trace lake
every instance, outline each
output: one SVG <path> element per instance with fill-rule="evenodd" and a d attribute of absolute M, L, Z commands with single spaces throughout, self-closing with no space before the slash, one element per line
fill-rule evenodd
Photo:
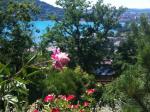
<path fill-rule="evenodd" d="M 52 28 L 54 26 L 56 22 L 51 20 L 47 20 L 49 21 L 32 21 L 31 24 L 33 24 L 34 28 L 33 26 L 33 36 L 36 38 L 34 39 L 36 43 L 37 42 L 38 43 L 39 41 L 40 43 L 41 37 L 45 32 L 46 34 L 46 28 L 48 27 Z M 81 22 L 81 24 L 86 25 L 90 25 L 91 27 L 92 23 L 93 22 L 87 22 L 89 23 L 83 22 Z"/>
<path fill-rule="evenodd" d="M 40 42 L 41 38 L 41 37 L 45 32 L 46 34 L 46 28 L 49 27 L 51 28 L 52 27 L 55 25 L 55 21 L 49 20 L 47 21 L 32 21 L 31 24 L 33 24 L 34 28 L 33 26 L 33 36 L 35 37 L 35 41 L 38 42 Z"/>
<path fill-rule="evenodd" d="M 38 42 L 36 43 L 40 42 L 41 38 L 41 37 L 45 32 L 46 34 L 46 28 L 48 27 L 52 28 L 55 24 L 57 22 L 50 20 L 46 21 L 32 21 L 31 24 L 33 24 L 34 28 L 33 26 L 33 35 L 35 38 L 35 42 Z M 92 23 L 93 22 L 87 22 L 89 23 L 83 22 L 80 23 L 83 24 L 90 25 L 91 27 Z M 124 23 L 119 23 L 123 26 L 124 26 Z"/>
<path fill-rule="evenodd" d="M 33 30 L 35 30 L 34 33 L 35 36 L 38 37 L 44 34 L 44 33 L 46 33 L 46 29 L 48 27 L 52 28 L 55 25 L 56 22 L 51 20 L 48 20 L 48 21 L 33 21 L 30 23 L 34 25 Z M 88 22 L 87 24 L 86 22 L 81 22 L 81 24 L 83 24 L 83 25 L 90 25 L 91 26 L 92 25 L 92 22 Z M 39 32 L 36 32 L 36 31 L 39 31 Z M 35 30 L 36 29 L 36 30 Z"/>

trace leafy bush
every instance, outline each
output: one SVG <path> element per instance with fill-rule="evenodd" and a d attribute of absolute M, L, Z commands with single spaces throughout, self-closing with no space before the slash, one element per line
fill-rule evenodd
<path fill-rule="evenodd" d="M 47 78 L 42 81 L 44 95 L 49 94 L 47 93 L 63 94 L 74 94 L 78 95 L 81 94 L 82 91 L 85 90 L 85 85 L 91 85 L 92 87 L 92 82 L 94 82 L 94 78 L 93 76 L 88 74 L 84 72 L 78 67 L 74 70 L 72 69 L 66 68 L 62 71 L 60 72 L 56 71 L 52 71 L 50 70 L 47 74 Z"/>
<path fill-rule="evenodd" d="M 0 111 L 25 111 L 26 108 L 28 103 L 27 104 L 28 100 L 28 90 L 26 86 L 27 83 L 29 83 L 29 80 L 24 80 L 24 75 L 26 75 L 21 72 L 23 71 L 17 72 L 19 73 L 13 74 L 11 72 L 11 67 L 8 65 L 6 65 L 0 64 Z"/>
<path fill-rule="evenodd" d="M 31 89 L 28 85 L 32 86 L 34 81 L 32 78 L 32 77 L 41 73 L 42 69 L 38 68 L 36 68 L 30 65 L 30 64 L 34 58 L 34 57 L 30 59 L 22 68 L 17 71 L 19 72 L 14 73 L 14 71 L 12 71 L 12 66 L 8 64 L 9 65 L 5 65 L 0 63 L 0 111 L 18 111 L 16 112 L 21 111 L 26 111 L 26 110 L 31 99 L 29 99 L 31 95 L 32 97 L 33 95 L 34 94 L 30 94 Z"/>
<path fill-rule="evenodd" d="M 149 101 L 147 100 L 143 100 L 143 99 L 147 93 L 146 94 L 145 85 L 145 74 L 143 69 L 138 65 L 133 65 L 135 66 L 131 66 L 125 71 L 123 73 L 119 78 L 115 80 L 111 83 L 105 87 L 104 92 L 102 98 L 103 102 L 107 103 L 105 104 L 111 104 L 109 105 L 114 106 L 115 104 L 115 100 L 118 100 L 121 104 L 123 112 L 140 112 L 142 110 L 147 112 L 148 108 L 149 108 L 146 104 L 145 102 Z"/>
<path fill-rule="evenodd" d="M 66 95 L 59 95 L 51 94 L 47 95 L 44 99 L 37 100 L 31 107 L 28 111 L 29 112 L 51 112 L 49 111 L 54 112 L 91 112 L 92 110 L 93 104 L 95 104 L 95 100 L 94 95 L 97 91 L 94 89 L 86 89 L 88 90 L 84 91 L 80 97 L 81 98 L 79 98 L 72 94 Z M 36 105 L 38 106 L 35 106 Z"/>

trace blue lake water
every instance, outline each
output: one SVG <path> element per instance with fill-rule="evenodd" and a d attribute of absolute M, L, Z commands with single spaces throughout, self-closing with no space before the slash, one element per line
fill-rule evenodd
<path fill-rule="evenodd" d="M 50 20 L 46 21 L 32 21 L 31 24 L 33 24 L 34 28 L 33 26 L 33 36 L 35 37 L 35 41 L 38 42 L 40 42 L 41 38 L 41 37 L 45 32 L 46 34 L 46 28 L 48 27 L 52 28 L 55 24 L 57 22 Z M 92 26 L 92 22 L 87 22 L 89 23 L 83 22 L 80 23 L 82 24 Z M 124 23 L 119 23 L 123 26 L 124 26 Z"/>
<path fill-rule="evenodd" d="M 50 20 L 46 21 L 32 21 L 31 24 L 33 24 L 33 29 L 32 27 L 33 31 L 33 36 L 35 37 L 34 40 L 34 41 L 38 43 L 39 41 L 40 43 L 43 34 L 46 33 L 47 30 L 46 29 L 47 27 L 52 28 L 55 24 L 57 22 Z M 92 22 L 87 22 L 89 23 L 84 22 L 80 22 L 82 23 L 80 24 L 89 25 L 91 26 L 92 24 Z"/>
<path fill-rule="evenodd" d="M 50 20 L 46 21 L 33 21 L 30 23 L 34 25 L 33 29 L 34 31 L 34 36 L 38 37 L 44 34 L 45 32 L 46 34 L 46 28 L 48 27 L 52 28 L 55 24 L 57 22 Z M 90 25 L 90 26 L 94 23 L 90 22 L 86 23 L 87 22 L 81 22 L 81 24 L 86 25 Z M 37 31 L 37 32 L 36 33 L 36 31 Z"/>
<path fill-rule="evenodd" d="M 34 32 L 33 30 L 34 34 L 34 36 L 38 37 L 41 36 L 45 33 L 46 33 L 46 28 L 49 27 L 51 28 L 52 27 L 55 25 L 55 21 L 48 20 L 50 21 L 32 21 L 31 24 L 33 24 L 34 27 L 33 28 Z"/>

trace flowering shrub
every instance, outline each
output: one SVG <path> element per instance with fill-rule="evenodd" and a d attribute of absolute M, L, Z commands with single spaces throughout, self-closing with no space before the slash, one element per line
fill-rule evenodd
<path fill-rule="evenodd" d="M 54 100 L 55 98 L 56 97 L 52 94 L 49 95 L 44 98 L 44 102 L 50 102 Z"/>
<path fill-rule="evenodd" d="M 65 94 L 63 95 L 68 94 L 73 94 L 78 96 L 82 93 L 89 88 L 94 88 L 95 80 L 93 76 L 84 72 L 78 67 L 74 69 L 70 69 L 65 67 L 64 69 L 63 67 L 63 71 L 60 72 L 55 70 L 49 70 L 51 71 L 47 72 L 47 76 L 46 79 L 42 80 L 41 84 L 39 84 L 43 86 L 42 87 L 41 89 L 43 93 L 42 94 L 46 95 L 50 93 L 55 93 L 56 95 Z"/>
<path fill-rule="evenodd" d="M 55 48 L 51 51 L 53 52 L 51 56 L 52 61 L 53 59 L 53 64 L 52 65 L 55 69 L 60 70 L 62 70 L 65 65 L 67 65 L 70 60 L 67 53 L 65 53 L 61 52 L 59 48 Z"/>
<path fill-rule="evenodd" d="M 89 95 L 90 95 L 94 93 L 95 91 L 95 89 L 89 89 L 85 92 Z"/>
<path fill-rule="evenodd" d="M 95 103 L 95 93 L 97 92 L 94 88 L 96 87 L 95 84 L 94 78 L 92 77 L 88 74 L 84 72 L 78 67 L 74 70 L 66 68 L 63 68 L 70 60 L 68 56 L 68 54 L 61 52 L 59 48 L 55 49 L 53 49 L 52 52 L 51 58 L 53 62 L 53 67 L 58 70 L 63 70 L 62 72 L 54 71 L 56 70 L 51 70 L 47 73 L 50 73 L 45 80 L 43 80 L 44 85 L 42 91 L 45 91 L 45 93 L 43 94 L 52 93 L 54 94 L 48 94 L 45 98 L 41 100 L 37 100 L 37 101 L 34 105 L 34 107 L 32 111 L 28 111 L 31 112 L 90 112 Z M 46 87 L 46 91 L 44 90 Z"/>
<path fill-rule="evenodd" d="M 89 94 L 88 94 L 85 92 L 78 100 L 77 97 L 74 95 L 58 95 L 57 98 L 54 94 L 50 94 L 45 97 L 40 104 L 42 104 L 42 106 L 36 106 L 39 108 L 34 108 L 36 109 L 32 111 L 35 112 L 90 112 L 91 110 L 91 108 L 94 102 L 94 99 L 93 97 L 95 92 L 96 92 L 95 89 L 89 89 L 93 91 Z M 88 89 L 87 91 L 89 91 Z M 92 98 L 93 100 L 91 100 Z"/>

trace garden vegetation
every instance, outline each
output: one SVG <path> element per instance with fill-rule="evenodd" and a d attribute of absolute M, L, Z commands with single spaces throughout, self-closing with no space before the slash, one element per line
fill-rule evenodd
<path fill-rule="evenodd" d="M 58 0 L 57 4 L 61 6 L 64 10 L 64 16 L 60 22 L 54 15 L 51 15 L 54 21 L 56 21 L 55 26 L 47 29 L 47 32 L 41 37 L 41 41 L 37 44 L 34 40 L 33 29 L 34 27 L 31 21 L 33 20 L 33 15 L 38 16 L 39 10 L 33 1 L 23 0 L 1 0 L 0 3 L 0 112 L 104 112 L 103 108 L 107 108 L 106 112 L 150 112 L 150 23 L 145 14 L 141 15 L 140 21 L 127 23 L 128 26 L 120 28 L 119 22 L 119 18 L 126 8 L 117 8 L 108 4 L 104 4 L 102 0 L 98 0 L 96 4 L 92 5 L 87 0 Z M 102 66 L 102 62 L 105 58 L 113 60 L 111 66 L 115 71 L 115 77 L 108 85 L 98 81 L 94 71 Z M 115 37 L 124 34 L 125 42 L 124 40 L 115 52 L 115 47 L 108 37 L 111 36 Z M 114 30 L 118 33 L 113 32 Z"/>

